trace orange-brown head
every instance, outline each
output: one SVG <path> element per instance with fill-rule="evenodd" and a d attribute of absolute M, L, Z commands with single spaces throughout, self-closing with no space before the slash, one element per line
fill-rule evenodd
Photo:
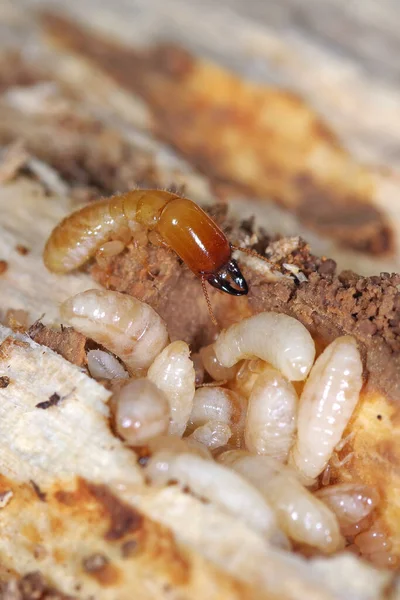
<path fill-rule="evenodd" d="M 214 287 L 230 294 L 240 296 L 248 293 L 248 288 L 245 280 L 236 262 L 232 257 L 232 248 L 225 235 L 212 219 L 195 203 L 185 198 L 175 198 L 164 207 L 159 218 L 156 229 L 164 240 L 196 275 L 206 280 Z"/>

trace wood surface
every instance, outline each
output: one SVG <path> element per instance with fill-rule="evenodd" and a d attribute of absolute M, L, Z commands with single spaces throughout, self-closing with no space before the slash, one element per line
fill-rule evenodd
<path fill-rule="evenodd" d="M 4 7 L 55 7 L 78 17 L 83 21 L 132 45 L 149 45 L 162 40 L 174 41 L 234 69 L 252 79 L 261 82 L 275 83 L 298 92 L 314 106 L 335 128 L 347 146 L 361 159 L 398 167 L 400 163 L 400 36 L 400 8 L 397 0 L 221 0 L 87 0 L 71 0 L 67 3 L 62 0 L 3 0 Z"/>

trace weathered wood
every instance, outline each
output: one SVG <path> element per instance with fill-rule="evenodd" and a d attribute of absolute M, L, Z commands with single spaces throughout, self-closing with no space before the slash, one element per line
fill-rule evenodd
<path fill-rule="evenodd" d="M 345 0 L 299 0 L 267 1 L 225 0 L 216 3 L 211 0 L 144 0 L 124 1 L 71 0 L 67 5 L 61 0 L 24 0 L 30 7 L 53 6 L 79 17 L 82 21 L 133 45 L 148 45 L 161 40 L 170 40 L 215 59 L 255 80 L 276 83 L 300 93 L 333 125 L 346 144 L 363 160 L 376 162 L 385 165 L 400 165 L 400 122 L 399 115 L 400 85 L 398 78 L 400 67 L 397 58 L 400 53 L 400 12 L 396 0 L 349 2 Z M 25 4 L 20 0 L 13 5 Z"/>

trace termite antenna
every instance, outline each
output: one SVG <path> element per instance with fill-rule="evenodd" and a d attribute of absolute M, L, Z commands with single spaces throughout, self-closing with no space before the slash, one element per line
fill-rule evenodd
<path fill-rule="evenodd" d="M 211 319 L 214 325 L 219 328 L 219 326 L 216 318 L 212 308 L 210 299 L 208 293 L 206 284 L 206 280 L 203 275 L 202 277 L 201 275 L 201 283 L 203 291 L 203 293 L 205 297 L 208 309 Z"/>
<path fill-rule="evenodd" d="M 203 383 L 198 385 L 197 388 L 210 387 L 220 387 L 225 385 L 228 381 L 227 379 L 223 379 L 223 380 L 208 382 L 210 383 Z"/>
<path fill-rule="evenodd" d="M 280 266 L 275 263 L 274 263 L 266 257 L 261 255 L 254 250 L 247 248 L 241 247 L 231 244 L 231 248 L 239 251 L 262 260 L 267 263 L 271 266 L 276 270 L 280 271 Z"/>

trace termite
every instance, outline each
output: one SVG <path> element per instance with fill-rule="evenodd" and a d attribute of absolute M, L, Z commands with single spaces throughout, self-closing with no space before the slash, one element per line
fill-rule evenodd
<path fill-rule="evenodd" d="M 212 321 L 217 325 L 211 306 L 205 283 L 236 297 L 248 294 L 248 285 L 236 261 L 231 255 L 234 248 L 248 253 L 257 254 L 250 250 L 233 246 L 218 226 L 197 204 L 190 200 L 169 192 L 160 190 L 142 190 L 138 189 L 89 204 L 68 216 L 54 228 L 46 244 L 43 257 L 46 268 L 55 273 L 65 273 L 78 268 L 94 255 L 97 250 L 122 228 L 136 229 L 138 224 L 156 233 L 162 243 L 173 250 L 196 276 L 200 278 Z"/>

